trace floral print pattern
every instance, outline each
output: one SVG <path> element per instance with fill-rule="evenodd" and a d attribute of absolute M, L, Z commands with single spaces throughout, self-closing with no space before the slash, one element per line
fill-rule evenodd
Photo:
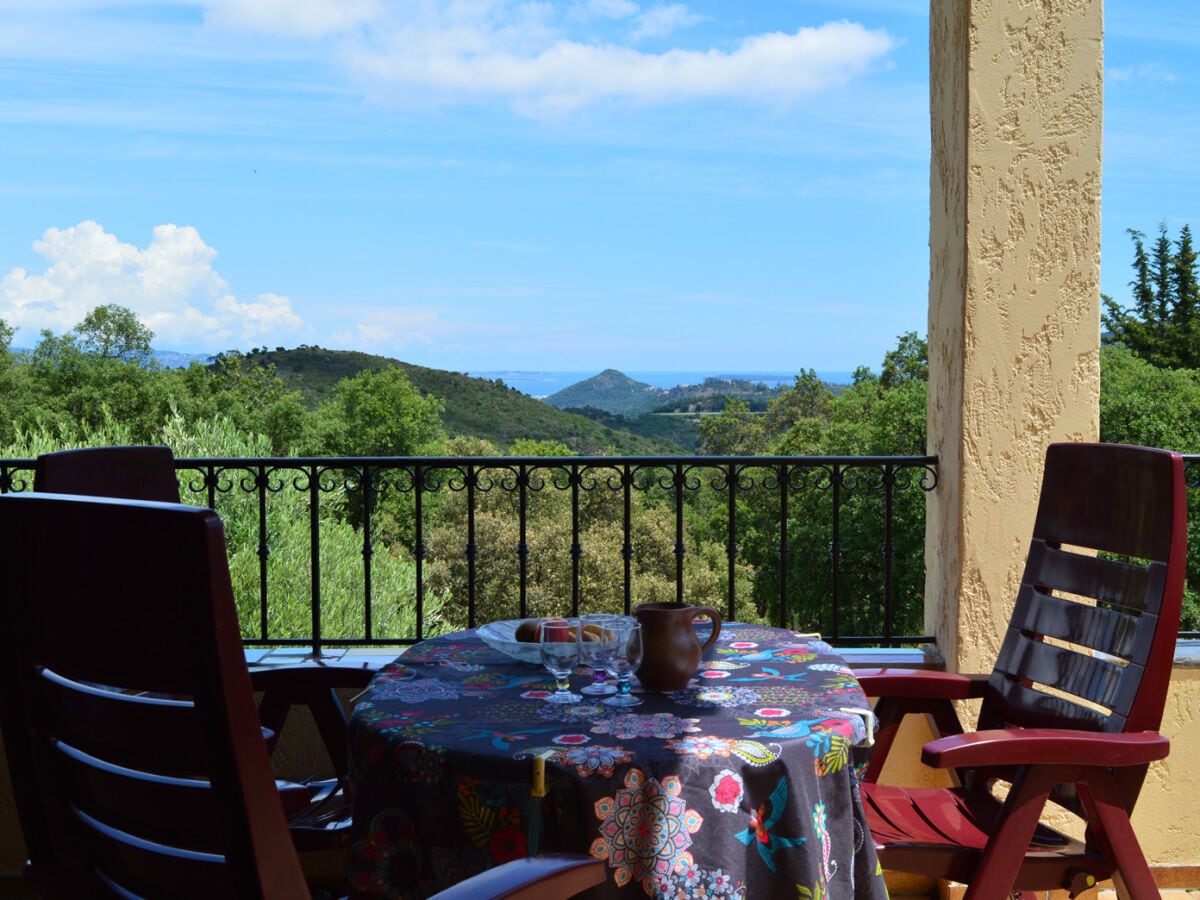
<path fill-rule="evenodd" d="M 603 798 L 595 804 L 595 814 L 600 821 L 599 836 L 590 847 L 592 855 L 605 859 L 613 870 L 616 883 L 621 886 L 632 881 L 643 884 L 648 895 L 655 896 L 655 883 L 664 881 L 679 869 L 693 864 L 691 852 L 692 836 L 700 829 L 703 819 L 697 811 L 688 808 L 680 798 L 682 787 L 679 777 L 670 777 L 658 782 L 635 767 L 626 774 L 623 787 L 612 796 Z"/>
<path fill-rule="evenodd" d="M 652 738 L 669 739 L 683 733 L 696 732 L 700 730 L 695 719 L 683 719 L 668 713 L 645 714 L 627 713 L 609 717 L 595 723 L 591 730 L 593 734 L 611 735 L 620 740 L 631 740 L 639 738 Z"/>
<path fill-rule="evenodd" d="M 378 675 L 355 709 L 350 729 L 355 825 L 349 884 L 352 900 L 417 900 L 508 859 L 546 851 L 584 850 L 605 861 L 608 878 L 588 895 L 600 900 L 755 900 L 882 900 L 887 895 L 867 832 L 849 753 L 866 732 L 861 718 L 849 710 L 867 705 L 853 675 L 827 644 L 786 630 L 728 622 L 687 689 L 666 694 L 635 689 L 644 704 L 631 710 L 609 707 L 593 698 L 562 706 L 544 702 L 551 686 L 544 670 L 510 660 L 468 632 L 423 641 Z"/>
<path fill-rule="evenodd" d="M 671 693 L 671 697 L 674 701 L 687 706 L 731 708 L 756 704 L 761 700 L 761 695 L 750 688 L 731 687 L 722 685 L 704 685 L 697 688 L 689 688 Z"/>
<path fill-rule="evenodd" d="M 714 808 L 721 812 L 736 813 L 744 795 L 745 787 L 742 777 L 735 771 L 728 769 L 722 769 L 714 778 L 709 788 L 709 792 Z"/>

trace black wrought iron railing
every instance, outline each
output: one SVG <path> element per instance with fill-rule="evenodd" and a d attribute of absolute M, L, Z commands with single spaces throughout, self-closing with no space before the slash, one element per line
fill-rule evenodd
<path fill-rule="evenodd" d="M 928 457 L 607 457 L 245 458 L 179 459 L 176 464 L 182 500 L 215 508 L 224 520 L 246 644 L 270 646 L 396 645 L 489 620 L 602 609 L 626 612 L 644 600 L 678 600 L 715 606 L 729 619 L 756 619 L 822 633 L 843 646 L 907 646 L 933 642 L 923 631 L 925 494 L 937 484 L 936 458 Z M 32 489 L 33 460 L 0 460 L 0 492 Z"/>

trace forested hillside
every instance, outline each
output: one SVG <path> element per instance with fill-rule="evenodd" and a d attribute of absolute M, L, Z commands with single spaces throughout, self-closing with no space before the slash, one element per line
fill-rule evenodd
<path fill-rule="evenodd" d="M 441 422 L 448 436 L 483 439 L 505 449 L 517 440 L 560 441 L 577 454 L 617 453 L 653 455 L 679 453 L 685 448 L 664 435 L 647 437 L 556 408 L 501 383 L 445 370 L 428 368 L 365 353 L 304 346 L 289 350 L 254 350 L 243 358 L 246 363 L 274 371 L 286 389 L 297 391 L 311 410 L 335 395 L 338 383 L 357 374 L 399 369 L 418 392 L 442 400 Z"/>

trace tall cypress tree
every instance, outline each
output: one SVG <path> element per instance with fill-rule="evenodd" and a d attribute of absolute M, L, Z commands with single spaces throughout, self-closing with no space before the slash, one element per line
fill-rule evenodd
<path fill-rule="evenodd" d="M 1182 332 L 1180 366 L 1184 368 L 1200 368 L 1200 280 L 1197 276 L 1198 255 L 1193 245 L 1189 226 L 1184 225 L 1175 246 L 1175 253 L 1172 260 L 1170 278 L 1174 304 L 1172 315 L 1173 325 Z"/>
<path fill-rule="evenodd" d="M 1123 307 L 1107 296 L 1102 297 L 1104 308 L 1102 320 L 1107 332 L 1104 337 L 1105 343 L 1125 346 L 1150 363 L 1161 368 L 1200 368 L 1200 279 L 1197 274 L 1200 259 L 1193 245 L 1189 226 L 1183 226 L 1179 238 L 1173 245 L 1164 222 L 1151 251 L 1147 252 L 1144 233 L 1133 229 L 1128 231 L 1134 244 L 1133 277 L 1131 281 L 1132 309 Z"/>

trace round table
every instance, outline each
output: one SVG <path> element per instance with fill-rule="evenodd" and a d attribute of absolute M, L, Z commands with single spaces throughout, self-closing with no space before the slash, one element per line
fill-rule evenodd
<path fill-rule="evenodd" d="M 350 724 L 355 829 L 350 876 L 352 897 L 420 898 L 507 859 L 553 850 L 585 851 L 608 862 L 609 881 L 582 896 L 600 898 L 883 898 L 886 892 L 863 813 L 851 751 L 867 735 L 863 717 L 852 710 L 870 708 L 851 670 L 829 644 L 788 630 L 728 622 L 687 689 L 669 693 L 641 692 L 642 706 L 616 709 L 591 699 L 563 706 L 544 702 L 553 681 L 544 670 L 491 649 L 471 631 L 425 640 L 380 672 L 354 709 Z M 575 690 L 590 679 L 580 673 L 572 678 Z"/>

